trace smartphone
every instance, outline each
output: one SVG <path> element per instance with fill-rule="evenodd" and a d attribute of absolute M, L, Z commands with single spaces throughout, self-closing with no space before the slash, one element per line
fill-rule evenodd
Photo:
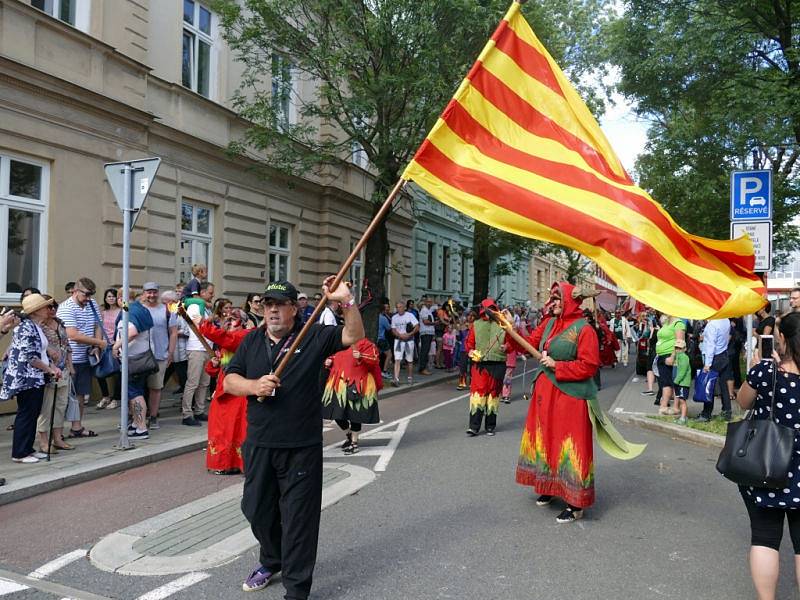
<path fill-rule="evenodd" d="M 760 353 L 762 360 L 773 360 L 774 340 L 773 335 L 762 335 L 760 339 Z"/>

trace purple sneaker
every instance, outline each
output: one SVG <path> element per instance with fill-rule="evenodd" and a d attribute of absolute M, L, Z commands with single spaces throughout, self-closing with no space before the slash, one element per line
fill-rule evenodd
<path fill-rule="evenodd" d="M 266 588 L 273 574 L 264 567 L 260 565 L 257 569 L 253 571 L 243 584 L 242 587 L 244 591 L 257 591 Z"/>

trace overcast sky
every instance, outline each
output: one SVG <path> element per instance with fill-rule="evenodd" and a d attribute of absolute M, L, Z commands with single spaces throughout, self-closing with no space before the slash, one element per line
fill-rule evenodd
<path fill-rule="evenodd" d="M 625 168 L 632 176 L 635 159 L 643 149 L 646 142 L 647 126 L 645 122 L 638 119 L 622 96 L 614 94 L 615 105 L 608 108 L 605 114 L 600 120 L 601 127 Z"/>

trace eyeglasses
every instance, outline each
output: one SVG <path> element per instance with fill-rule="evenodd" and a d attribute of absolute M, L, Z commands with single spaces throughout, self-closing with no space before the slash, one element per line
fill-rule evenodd
<path fill-rule="evenodd" d="M 58 304 L 54 303 L 50 305 L 47 307 L 51 310 L 56 311 L 58 307 Z"/>
<path fill-rule="evenodd" d="M 83 294 L 88 297 L 90 297 L 94 295 L 96 293 L 93 291 L 87 291 L 79 288 L 75 288 L 77 291 Z"/>
<path fill-rule="evenodd" d="M 251 303 L 255 303 L 256 304 L 261 303 L 261 301 L 262 301 L 260 297 L 255 297 L 251 299 Z"/>

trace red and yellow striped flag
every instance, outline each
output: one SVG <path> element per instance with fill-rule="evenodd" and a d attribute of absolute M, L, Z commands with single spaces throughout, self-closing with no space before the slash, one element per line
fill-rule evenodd
<path fill-rule="evenodd" d="M 724 242 L 693 236 L 678 226 L 664 209 L 630 179 L 589 110 L 519 12 L 520 3 L 514 3 L 403 174 L 440 201 L 480 221 L 512 233 L 570 247 L 595 261 L 626 291 L 640 301 L 670 315 L 701 319 L 737 316 L 754 312 L 764 304 L 765 285 L 753 274 L 754 260 L 752 242 L 747 238 Z"/>

